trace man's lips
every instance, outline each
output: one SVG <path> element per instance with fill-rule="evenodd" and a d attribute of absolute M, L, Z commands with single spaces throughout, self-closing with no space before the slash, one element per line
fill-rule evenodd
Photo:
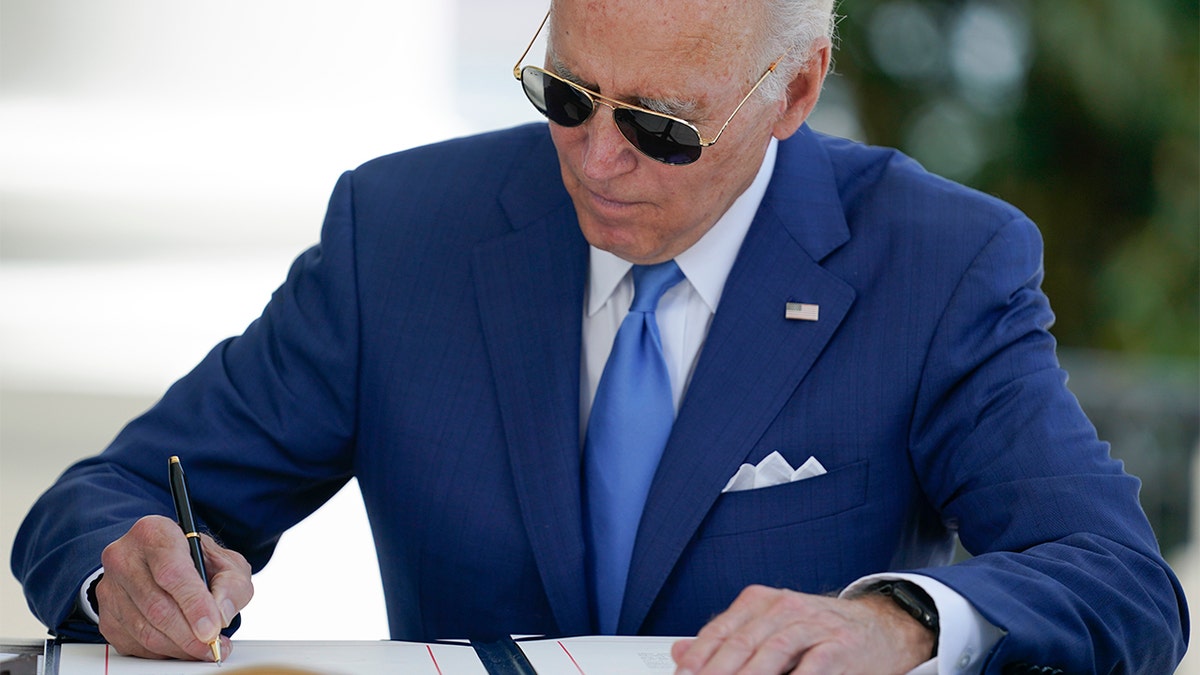
<path fill-rule="evenodd" d="M 588 189 L 587 192 L 592 202 L 598 207 L 604 210 L 623 210 L 634 206 L 640 202 L 632 200 L 627 200 L 615 198 L 593 190 Z"/>

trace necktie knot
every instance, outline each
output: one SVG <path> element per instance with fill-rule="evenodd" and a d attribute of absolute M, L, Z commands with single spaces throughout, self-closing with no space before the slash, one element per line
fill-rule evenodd
<path fill-rule="evenodd" d="M 634 298 L 630 308 L 630 312 L 654 312 L 660 299 L 665 292 L 683 280 L 684 275 L 673 259 L 653 265 L 635 265 L 632 269 L 632 273 L 634 285 Z"/>

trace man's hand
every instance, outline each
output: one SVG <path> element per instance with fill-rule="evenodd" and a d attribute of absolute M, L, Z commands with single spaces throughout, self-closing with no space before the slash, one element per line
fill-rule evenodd
<path fill-rule="evenodd" d="M 213 659 L 209 643 L 221 638 L 222 655 L 230 650 L 229 640 L 218 634 L 250 600 L 253 594 L 250 566 L 243 556 L 217 545 L 211 537 L 202 534 L 202 547 L 211 589 L 205 587 L 191 559 L 185 537 L 177 522 L 161 516 L 148 516 L 138 521 L 125 535 L 108 546 L 102 553 L 104 574 L 96 588 L 101 633 L 108 643 L 124 654 L 148 658 Z"/>
<path fill-rule="evenodd" d="M 678 641 L 672 648 L 672 655 L 677 665 L 677 674 L 690 673 L 694 675 L 749 674 L 778 675 L 785 672 L 801 674 L 860 673 L 905 673 L 929 659 L 934 646 L 934 635 L 902 610 L 889 598 L 877 595 L 848 599 L 809 595 L 782 589 L 752 586 L 745 589 L 727 610 L 710 621 L 694 639 Z"/>

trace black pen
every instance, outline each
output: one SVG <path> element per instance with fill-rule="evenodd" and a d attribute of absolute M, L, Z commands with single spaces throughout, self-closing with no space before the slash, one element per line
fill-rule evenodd
<path fill-rule="evenodd" d="M 196 530 L 195 521 L 188 492 L 186 480 L 179 458 L 171 455 L 169 462 L 169 482 L 177 520 L 185 535 L 193 562 L 204 584 L 208 588 L 208 578 L 206 573 L 201 545 L 200 536 Z M 214 660 L 218 664 L 222 662 L 219 635 L 210 645 Z"/>

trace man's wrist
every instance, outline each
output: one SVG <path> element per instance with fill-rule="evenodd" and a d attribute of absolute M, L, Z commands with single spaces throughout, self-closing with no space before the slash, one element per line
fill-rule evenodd
<path fill-rule="evenodd" d="M 874 584 L 865 591 L 889 598 L 892 602 L 928 631 L 932 635 L 933 641 L 930 658 L 937 657 L 940 632 L 939 616 L 936 605 L 930 596 L 918 585 L 907 580 L 897 579 Z"/>
<path fill-rule="evenodd" d="M 838 595 L 848 599 L 860 597 L 876 584 L 882 581 L 903 579 L 919 585 L 933 600 L 939 612 L 939 624 L 937 668 L 940 673 L 957 673 L 973 675 L 979 673 L 984 660 L 1006 633 L 1004 629 L 991 623 L 959 592 L 934 577 L 918 572 L 885 572 L 865 576 L 852 583 Z"/>
<path fill-rule="evenodd" d="M 939 640 L 938 631 L 932 630 L 914 617 L 910 611 L 896 602 L 891 595 L 886 595 L 877 590 L 882 584 L 877 583 L 861 587 L 843 597 L 849 600 L 867 605 L 880 621 L 880 629 L 889 634 L 891 643 L 896 652 L 897 663 L 910 663 L 910 658 L 913 666 L 935 659 L 938 652 Z"/>

